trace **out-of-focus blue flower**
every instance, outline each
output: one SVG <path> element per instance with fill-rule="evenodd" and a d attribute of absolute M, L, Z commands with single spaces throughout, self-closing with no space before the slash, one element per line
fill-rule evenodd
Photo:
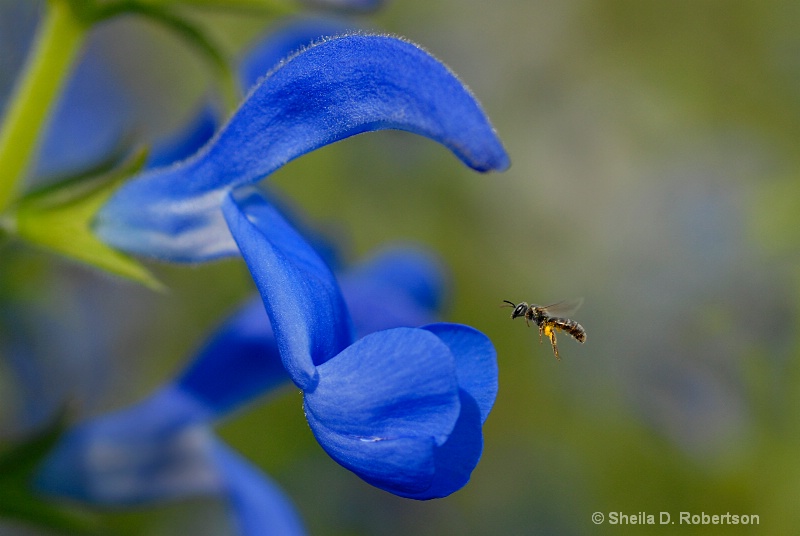
<path fill-rule="evenodd" d="M 508 166 L 508 158 L 481 108 L 466 88 L 444 65 L 411 43 L 387 36 L 351 35 L 326 40 L 308 48 L 276 68 L 250 94 L 233 118 L 198 154 L 176 165 L 151 171 L 125 184 L 98 213 L 95 231 L 107 243 L 125 251 L 175 261 L 199 261 L 238 253 L 220 210 L 226 195 L 237 187 L 257 181 L 293 159 L 315 149 L 359 133 L 382 129 L 403 129 L 434 139 L 451 149 L 466 164 L 479 171 L 502 170 Z"/>
<path fill-rule="evenodd" d="M 225 498 L 232 513 L 231 518 L 243 535 L 277 534 L 303 534 L 302 525 L 290 502 L 273 482 L 216 438 L 206 423 L 215 411 L 179 382 L 174 382 L 135 406 L 88 421 L 69 431 L 43 463 L 36 480 L 36 487 L 46 494 L 67 497 L 94 504 L 109 506 L 126 506 L 200 495 L 217 495 Z"/>
<path fill-rule="evenodd" d="M 107 58 L 90 42 L 86 52 L 70 78 L 49 122 L 32 175 L 36 179 L 59 178 L 84 172 L 97 165 L 121 147 L 133 133 L 134 123 L 134 110 L 131 97 L 115 77 Z"/>
<path fill-rule="evenodd" d="M 316 253 L 255 189 L 242 189 L 226 197 L 222 208 L 233 235 L 262 296 L 283 364 L 292 380 L 303 390 L 306 415 L 317 440 L 336 461 L 377 487 L 405 497 L 425 499 L 447 496 L 465 485 L 482 452 L 482 426 L 494 402 L 497 389 L 497 369 L 495 351 L 490 341 L 480 332 L 459 324 L 433 324 L 417 328 L 394 328 L 370 333 L 355 341 L 350 313 L 333 275 Z M 384 265 L 372 288 L 378 290 L 395 282 L 413 290 L 410 294 L 416 303 L 436 302 L 426 284 L 413 284 L 413 270 L 402 276 L 390 265 Z M 361 295 L 358 304 L 375 310 L 377 316 L 403 303 L 384 299 L 366 300 Z"/>
<path fill-rule="evenodd" d="M 282 534 L 302 534 L 302 528 L 294 509 L 275 484 L 216 438 L 208 425 L 289 380 L 278 353 L 277 343 L 261 300 L 256 296 L 231 316 L 204 345 L 190 364 L 169 384 L 133 407 L 87 421 L 67 433 L 40 469 L 36 484 L 45 493 L 108 506 L 126 506 L 202 494 L 218 495 L 227 499 L 234 521 L 244 535 Z M 384 300 L 399 298 L 392 321 L 401 326 L 422 319 L 430 322 L 437 311 L 430 305 L 437 302 L 442 278 L 437 265 L 429 256 L 417 250 L 404 248 L 388 250 L 363 263 L 346 276 L 349 290 L 363 285 L 376 291 L 377 302 L 367 303 L 357 299 L 350 304 L 358 319 L 379 316 L 384 307 L 376 305 Z M 414 278 L 396 279 L 391 261 L 396 261 L 409 269 Z"/>
<path fill-rule="evenodd" d="M 442 268 L 434 258 L 411 245 L 404 247 L 395 247 L 383 252 L 367 262 L 352 268 L 339 278 L 340 286 L 345 297 L 355 330 L 355 337 L 359 338 L 373 332 L 400 326 L 415 327 L 433 321 L 432 312 L 441 310 L 445 285 Z"/>
<path fill-rule="evenodd" d="M 14 81 L 23 65 L 26 53 L 33 39 L 37 19 L 38 9 L 34 2 L 9 1 L 3 0 L 0 4 L 0 48 L 3 52 L 0 56 L 0 115 L 3 115 L 5 102 L 9 96 L 14 85 Z"/>

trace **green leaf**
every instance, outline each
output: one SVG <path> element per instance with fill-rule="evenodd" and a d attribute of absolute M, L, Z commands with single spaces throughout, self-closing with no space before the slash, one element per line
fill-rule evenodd
<path fill-rule="evenodd" d="M 5 225 L 12 229 L 18 237 L 52 251 L 123 277 L 136 281 L 159 291 L 164 287 L 146 268 L 133 258 L 106 245 L 93 234 L 91 227 L 95 214 L 122 182 L 142 168 L 145 158 L 145 151 L 140 151 L 125 162 L 117 169 L 105 175 L 89 179 L 78 179 L 64 182 L 30 194 L 21 199 L 10 216 L 10 222 Z"/>

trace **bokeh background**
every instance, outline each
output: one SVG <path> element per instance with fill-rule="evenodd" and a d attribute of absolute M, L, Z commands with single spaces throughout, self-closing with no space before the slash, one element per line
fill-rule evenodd
<path fill-rule="evenodd" d="M 476 326 L 495 341 L 500 368 L 500 392 L 485 429 L 484 455 L 469 484 L 450 498 L 422 503 L 401 499 L 371 487 L 326 457 L 304 422 L 299 392 L 289 387 L 222 423 L 220 435 L 282 484 L 314 535 L 563 534 L 788 534 L 800 528 L 800 349 L 797 334 L 800 274 L 800 4 L 787 0 L 739 1 L 533 0 L 393 0 L 375 14 L 350 19 L 361 26 L 408 37 L 449 65 L 481 100 L 512 157 L 510 171 L 483 176 L 466 169 L 441 146 L 406 133 L 384 132 L 359 136 L 300 158 L 269 179 L 354 260 L 392 241 L 416 242 L 437 251 L 450 271 L 446 319 Z M 0 286 L 17 301 L 17 320 L 27 321 L 38 356 L 28 372 L 41 383 L 37 404 L 15 399 L 15 382 L 0 363 L 0 439 L 12 442 L 66 399 L 76 420 L 137 401 L 177 371 L 213 327 L 254 289 L 246 267 L 236 259 L 193 267 L 149 265 L 170 289 L 161 294 L 12 243 L 2 250 Z M 100 26 L 89 43 L 128 87 L 142 137 L 158 137 L 181 125 L 210 88 L 205 66 L 181 40 L 138 18 L 125 18 Z M 227 534 L 222 505 L 199 499 L 135 511 L 101 513 L 119 534 Z M 586 345 L 560 337 L 561 362 L 521 320 L 511 322 L 501 300 L 549 303 L 578 296 L 586 301 L 575 317 L 589 331 Z M 759 515 L 760 526 L 617 526 L 592 524 L 592 512 L 662 513 Z M 203 9 L 192 12 L 233 54 L 275 21 L 253 13 L 228 14 Z M 0 98 L 5 97 L 17 60 L 6 54 L 8 40 L 24 39 L 24 28 L 35 23 L 36 1 L 22 20 L 3 23 Z M 40 534 L 16 524 L 0 522 L 0 534 Z"/>

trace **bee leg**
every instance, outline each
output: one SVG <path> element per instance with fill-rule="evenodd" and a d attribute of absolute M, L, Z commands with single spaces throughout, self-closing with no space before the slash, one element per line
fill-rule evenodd
<path fill-rule="evenodd" d="M 549 338 L 552 346 L 555 358 L 560 361 L 559 353 L 558 352 L 556 334 L 554 329 L 550 326 L 545 326 L 543 331 L 545 335 Z"/>

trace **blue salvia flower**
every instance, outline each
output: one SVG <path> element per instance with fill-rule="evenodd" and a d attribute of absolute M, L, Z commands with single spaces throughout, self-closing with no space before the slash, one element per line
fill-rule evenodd
<path fill-rule="evenodd" d="M 443 65 L 412 44 L 391 37 L 354 35 L 321 42 L 279 65 L 249 96 L 238 112 L 203 150 L 182 163 L 150 172 L 125 186 L 102 211 L 97 220 L 97 234 L 119 248 L 169 260 L 196 261 L 242 252 L 261 293 L 275 334 L 253 303 L 222 330 L 185 374 L 136 407 L 88 422 L 71 432 L 44 466 L 37 484 L 43 489 L 105 504 L 127 504 L 205 492 L 227 496 L 243 534 L 296 533 L 302 530 L 295 514 L 276 486 L 215 438 L 208 424 L 287 377 L 303 389 L 306 412 L 314 434 L 330 455 L 368 482 L 399 495 L 422 499 L 445 496 L 463 486 L 482 453 L 481 427 L 495 399 L 497 376 L 494 349 L 484 335 L 468 327 L 451 324 L 385 329 L 395 325 L 425 323 L 424 311 L 404 323 L 386 313 L 387 302 L 397 315 L 397 296 L 362 292 L 352 316 L 328 267 L 264 197 L 246 186 L 310 150 L 364 131 L 392 128 L 423 134 L 447 146 L 468 165 L 481 171 L 506 168 L 508 158 L 475 99 Z M 379 289 L 417 280 L 389 270 L 376 270 L 381 275 L 369 283 Z M 431 298 L 424 285 L 415 290 Z"/>
<path fill-rule="evenodd" d="M 293 382 L 303 390 L 307 418 L 319 442 L 334 459 L 377 487 L 403 496 L 426 499 L 447 495 L 464 486 L 482 451 L 481 427 L 495 399 L 497 376 L 494 348 L 484 335 L 466 326 L 447 324 L 379 331 L 354 341 L 351 317 L 335 279 L 326 264 L 262 194 L 249 185 L 292 159 L 321 146 L 366 131 L 390 128 L 416 132 L 444 144 L 468 165 L 480 171 L 507 168 L 508 157 L 475 99 L 448 69 L 415 45 L 386 36 L 353 35 L 334 38 L 312 46 L 279 65 L 251 93 L 231 120 L 200 152 L 179 164 L 151 171 L 125 185 L 98 214 L 97 235 L 120 249 L 175 261 L 195 261 L 242 253 L 265 303 L 283 364 Z"/>
<path fill-rule="evenodd" d="M 261 301 L 256 296 L 233 314 L 205 344 L 185 370 L 171 382 L 137 405 L 84 422 L 67 433 L 41 466 L 36 482 L 37 488 L 46 494 L 68 497 L 97 505 L 126 506 L 206 494 L 224 497 L 229 507 L 232 521 L 242 535 L 303 534 L 302 526 L 291 503 L 271 480 L 215 437 L 210 425 L 248 402 L 271 391 L 289 379 L 278 353 L 277 343 Z M 442 280 L 438 265 L 426 254 L 412 249 L 394 249 L 381 253 L 344 276 L 347 299 L 356 319 L 380 317 L 383 301 L 397 299 L 393 318 L 384 318 L 383 327 L 402 325 L 434 317 Z M 363 300 L 358 289 L 369 289 L 376 300 Z M 357 326 L 361 333 L 376 325 L 371 321 L 369 326 Z M 399 276 L 397 267 L 405 267 L 405 275 Z"/>

